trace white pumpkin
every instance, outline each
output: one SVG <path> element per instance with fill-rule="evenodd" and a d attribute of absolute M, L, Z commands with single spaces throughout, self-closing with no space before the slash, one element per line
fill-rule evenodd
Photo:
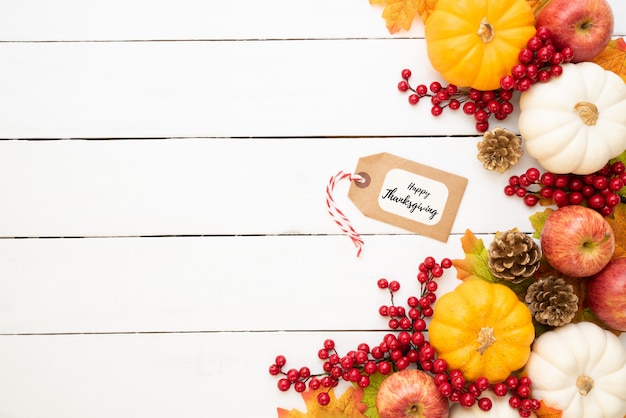
<path fill-rule="evenodd" d="M 621 154 L 626 148 L 626 85 L 620 77 L 592 62 L 574 63 L 564 64 L 562 76 L 551 78 L 547 83 L 537 83 L 520 95 L 520 114 L 518 124 L 526 151 L 546 170 L 559 174 L 573 173 L 578 174 L 590 174 L 602 168 L 609 160 Z"/>
<path fill-rule="evenodd" d="M 532 381 L 532 397 L 543 401 L 546 405 L 563 411 L 562 418 L 623 418 L 626 414 L 626 348 L 615 335 L 590 322 L 582 322 L 569 324 L 544 333 L 535 340 L 530 357 L 524 369 Z"/>
<path fill-rule="evenodd" d="M 517 409 L 512 408 L 509 404 L 509 395 L 501 397 L 497 396 L 490 391 L 485 391 L 480 397 L 487 397 L 492 400 L 492 408 L 488 411 L 482 411 L 476 403 L 471 407 L 465 407 L 456 402 L 450 407 L 449 414 L 449 418 L 485 418 L 489 417 L 500 418 L 519 418 L 520 415 Z M 531 417 L 536 417 L 535 413 L 531 413 Z"/>

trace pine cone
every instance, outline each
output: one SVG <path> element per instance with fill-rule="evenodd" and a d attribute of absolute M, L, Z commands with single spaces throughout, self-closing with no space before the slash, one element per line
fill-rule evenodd
<path fill-rule="evenodd" d="M 488 170 L 496 170 L 501 173 L 505 172 L 509 168 L 516 164 L 523 153 L 522 142 L 521 138 L 516 135 L 512 132 L 503 128 L 494 128 L 496 129 L 484 133 L 482 141 L 477 143 L 478 153 L 477 159 L 483 163 L 484 168 Z"/>
<path fill-rule="evenodd" d="M 574 293 L 572 285 L 565 282 L 562 278 L 552 277 L 548 277 L 539 280 L 530 285 L 525 296 L 525 300 L 533 316 L 539 323 L 551 326 L 562 326 L 572 321 L 578 309 L 578 296 Z"/>
<path fill-rule="evenodd" d="M 538 268 L 540 264 L 542 253 L 539 245 L 530 236 L 515 229 L 501 233 L 497 233 L 490 245 L 488 252 L 488 264 L 494 276 L 515 283 L 519 283 L 532 276 Z"/>

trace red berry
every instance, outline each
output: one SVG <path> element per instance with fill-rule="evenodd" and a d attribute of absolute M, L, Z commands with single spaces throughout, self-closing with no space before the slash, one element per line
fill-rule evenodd
<path fill-rule="evenodd" d="M 460 108 L 461 104 L 459 100 L 455 99 L 451 99 L 448 104 L 449 108 L 453 110 L 457 110 Z"/>
<path fill-rule="evenodd" d="M 610 193 L 605 196 L 605 202 L 607 206 L 612 208 L 613 207 L 617 206 L 621 201 L 621 200 L 620 196 L 614 193 Z"/>
<path fill-rule="evenodd" d="M 281 355 L 277 355 L 275 359 L 275 365 L 279 366 L 277 367 L 282 367 L 286 364 L 286 360 L 285 356 Z"/>
<path fill-rule="evenodd" d="M 474 405 L 476 400 L 475 396 L 473 394 L 469 393 L 463 393 L 460 398 L 459 402 L 462 406 L 466 407 L 470 407 Z"/>
<path fill-rule="evenodd" d="M 475 381 L 477 388 L 482 391 L 489 389 L 490 385 L 489 380 L 485 377 L 478 377 Z"/>
<path fill-rule="evenodd" d="M 328 350 L 331 350 L 335 348 L 335 344 L 334 340 L 330 339 L 326 339 L 323 344 L 323 347 Z"/>
<path fill-rule="evenodd" d="M 564 62 L 569 62 L 572 60 L 574 53 L 572 48 L 570 47 L 565 47 L 561 49 L 561 53 L 562 53 L 564 58 Z"/>
<path fill-rule="evenodd" d="M 401 75 L 403 79 L 407 80 L 411 77 L 411 73 L 412 74 L 410 69 L 403 69 L 401 73 Z"/>
<path fill-rule="evenodd" d="M 493 405 L 491 400 L 488 398 L 482 398 L 478 400 L 478 406 L 481 410 L 486 411 L 487 411 L 491 410 Z"/>
<path fill-rule="evenodd" d="M 615 161 L 611 166 L 611 172 L 614 174 L 621 174 L 625 172 L 626 170 L 626 166 L 623 162 L 619 161 Z"/>
<path fill-rule="evenodd" d="M 452 260 L 448 258 L 443 258 L 441 261 L 440 265 L 445 269 L 452 267 Z"/>
<path fill-rule="evenodd" d="M 329 404 L 330 402 L 330 395 L 326 392 L 322 392 L 318 394 L 317 399 L 318 403 L 323 406 L 325 406 Z"/>
<path fill-rule="evenodd" d="M 519 382 L 518 378 L 514 376 L 509 376 L 505 381 L 505 383 L 509 389 L 514 389 L 518 386 Z"/>
<path fill-rule="evenodd" d="M 416 105 L 419 101 L 420 98 L 419 97 L 417 94 L 411 94 L 410 96 L 409 94 L 408 100 L 411 105 Z"/>
<path fill-rule="evenodd" d="M 273 364 L 269 367 L 269 371 L 270 375 L 278 375 L 280 372 L 280 367 L 275 364 Z"/>
<path fill-rule="evenodd" d="M 433 105 L 431 109 L 431 114 L 434 116 L 439 116 L 442 114 L 443 110 L 442 106 L 438 105 Z"/>
<path fill-rule="evenodd" d="M 389 289 L 393 292 L 397 292 L 400 288 L 400 283 L 397 281 L 394 280 L 389 283 Z"/>
<path fill-rule="evenodd" d="M 569 204 L 574 205 L 578 205 L 582 203 L 584 199 L 583 193 L 576 191 L 575 192 L 571 192 L 568 197 L 568 200 Z"/>
<path fill-rule="evenodd" d="M 377 281 L 377 285 L 380 289 L 384 289 L 388 287 L 389 285 L 388 280 L 384 278 L 382 278 Z"/>
<path fill-rule="evenodd" d="M 465 102 L 463 105 L 463 110 L 465 114 L 471 115 L 475 113 L 477 109 L 477 107 L 475 103 L 473 102 Z"/>
<path fill-rule="evenodd" d="M 282 391 L 287 391 L 291 387 L 291 383 L 288 379 L 284 378 L 282 378 L 278 380 L 277 385 L 279 390 Z"/>
<path fill-rule="evenodd" d="M 562 75 L 563 69 L 560 65 L 555 65 L 550 68 L 550 75 L 553 77 L 557 77 L 561 75 Z"/>
<path fill-rule="evenodd" d="M 553 185 L 555 180 L 555 175 L 551 173 L 547 172 L 541 175 L 541 183 L 547 186 Z"/>
<path fill-rule="evenodd" d="M 518 55 L 518 59 L 520 63 L 524 64 L 528 64 L 529 63 L 533 60 L 534 56 L 534 52 L 527 48 L 522 48 L 524 49 L 521 49 Z"/>
<path fill-rule="evenodd" d="M 514 66 L 513 66 L 511 70 L 511 74 L 514 80 L 515 79 L 520 79 L 526 75 L 526 66 L 522 64 L 518 64 Z"/>
<path fill-rule="evenodd" d="M 588 198 L 587 201 L 588 206 L 593 209 L 599 209 L 603 207 L 605 203 L 605 198 L 600 194 L 594 194 L 594 195 Z"/>
<path fill-rule="evenodd" d="M 524 202 L 526 206 L 531 207 L 536 206 L 537 202 L 538 204 L 539 199 L 536 195 L 532 194 L 526 194 L 528 195 L 524 196 Z"/>
<path fill-rule="evenodd" d="M 523 187 L 520 187 L 515 190 L 515 193 L 517 196 L 522 198 L 526 196 L 527 192 L 527 189 Z"/>
<path fill-rule="evenodd" d="M 505 91 L 509 91 L 513 89 L 514 87 L 514 80 L 513 76 L 509 75 L 506 75 L 501 78 L 500 83 L 501 88 L 505 90 Z M 501 98 L 502 96 L 502 91 L 500 94 Z"/>
<path fill-rule="evenodd" d="M 533 182 L 537 181 L 540 177 L 540 171 L 536 168 L 532 167 L 527 169 L 525 174 L 529 181 Z"/>
<path fill-rule="evenodd" d="M 438 93 L 441 89 L 442 87 L 440 83 L 436 81 L 434 82 L 432 82 L 429 87 L 431 92 L 436 93 Z"/>
<path fill-rule="evenodd" d="M 377 364 L 378 372 L 379 372 L 384 375 L 387 375 L 391 370 L 391 366 L 389 362 L 384 361 Z"/>
<path fill-rule="evenodd" d="M 520 398 L 514 395 L 509 398 L 509 404 L 512 408 L 516 409 L 520 408 L 521 404 L 521 402 Z"/>
<path fill-rule="evenodd" d="M 500 397 L 504 396 L 508 393 L 508 389 L 506 385 L 504 383 L 500 382 L 501 383 L 497 383 L 492 386 L 492 390 L 496 396 L 500 396 Z"/>
<path fill-rule="evenodd" d="M 527 47 L 532 51 L 536 51 L 540 49 L 543 45 L 543 43 L 542 39 L 537 36 L 534 36 L 528 40 L 527 43 Z"/>
<path fill-rule="evenodd" d="M 408 83 L 404 80 L 399 82 L 397 87 L 399 91 L 404 92 L 408 91 L 409 87 Z"/>
<path fill-rule="evenodd" d="M 425 85 L 421 84 L 416 87 L 416 92 L 418 95 L 423 96 L 427 94 L 428 90 L 428 89 Z"/>
<path fill-rule="evenodd" d="M 545 27 L 541 27 L 537 28 L 535 35 L 541 39 L 544 42 L 551 39 L 551 33 L 549 28 Z"/>
<path fill-rule="evenodd" d="M 440 395 L 444 397 L 449 397 L 453 394 L 453 389 L 450 383 L 446 382 L 441 384 L 438 387 Z"/>

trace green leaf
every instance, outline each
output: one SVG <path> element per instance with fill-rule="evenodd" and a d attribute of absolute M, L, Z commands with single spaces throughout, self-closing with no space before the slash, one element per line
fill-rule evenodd
<path fill-rule="evenodd" d="M 452 261 L 453 265 L 457 271 L 457 278 L 464 280 L 472 278 L 478 278 L 492 283 L 497 281 L 488 265 L 488 251 L 482 240 L 477 238 L 468 228 L 465 234 L 461 239 L 462 247 L 465 254 L 465 259 L 456 259 Z"/>
<path fill-rule="evenodd" d="M 367 408 L 363 414 L 368 418 L 379 418 L 376 406 L 376 399 L 378 391 L 382 382 L 387 376 L 377 372 L 376 374 L 370 375 L 370 385 L 363 390 L 363 395 L 361 401 Z"/>
<path fill-rule="evenodd" d="M 547 217 L 555 210 L 551 208 L 547 208 L 542 212 L 538 212 L 534 214 L 529 217 L 531 224 L 535 231 L 532 236 L 537 239 L 541 238 L 540 237 L 541 231 L 545 222 Z"/>

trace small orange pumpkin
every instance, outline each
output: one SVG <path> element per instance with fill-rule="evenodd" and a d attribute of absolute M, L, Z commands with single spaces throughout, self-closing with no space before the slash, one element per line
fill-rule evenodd
<path fill-rule="evenodd" d="M 503 76 L 510 73 L 512 67 L 518 63 L 519 51 L 526 46 L 527 42 L 536 33 L 534 13 L 526 0 L 438 0 L 437 5 L 425 24 L 425 34 L 428 56 L 432 65 L 447 81 L 460 87 L 471 87 L 482 91 L 497 89 Z"/>
<path fill-rule="evenodd" d="M 479 279 L 466 279 L 452 291 L 441 296 L 435 304 L 433 317 L 428 328 L 430 344 L 436 349 L 438 356 L 446 361 L 451 369 L 460 369 L 467 380 L 474 380 L 480 377 L 486 377 L 492 383 L 504 380 L 513 372 L 523 367 L 529 358 L 535 334 L 531 313 L 526 305 L 522 303 L 511 289 L 501 284 L 495 284 Z"/>

